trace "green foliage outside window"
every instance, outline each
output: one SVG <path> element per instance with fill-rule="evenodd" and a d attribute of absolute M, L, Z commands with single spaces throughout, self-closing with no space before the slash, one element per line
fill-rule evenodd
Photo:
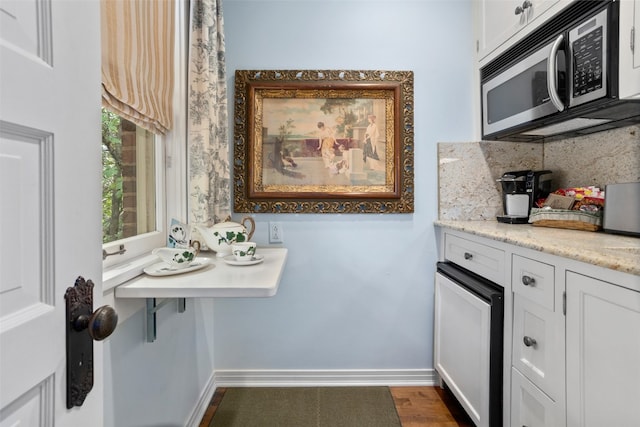
<path fill-rule="evenodd" d="M 102 213 L 103 243 L 106 243 L 118 240 L 122 238 L 123 226 L 122 213 L 123 215 L 123 191 L 122 158 L 121 121 L 119 116 L 103 108 L 102 113 L 102 204 L 103 208 Z"/>

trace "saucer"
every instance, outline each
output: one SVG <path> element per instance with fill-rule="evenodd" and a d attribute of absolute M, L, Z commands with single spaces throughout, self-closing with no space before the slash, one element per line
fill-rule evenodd
<path fill-rule="evenodd" d="M 234 255 L 230 255 L 226 256 L 223 258 L 224 262 L 230 265 L 240 266 L 244 266 L 253 265 L 260 263 L 264 260 L 264 256 L 262 255 L 256 254 L 258 255 L 254 255 L 252 259 L 248 261 L 238 261 L 236 260 Z"/>
<path fill-rule="evenodd" d="M 168 264 L 164 262 L 160 262 L 147 267 L 142 270 L 146 273 L 151 276 L 168 276 L 186 273 L 198 270 L 203 268 L 210 264 L 210 259 L 206 258 L 196 258 L 188 267 L 182 268 L 178 268 L 172 267 Z"/>

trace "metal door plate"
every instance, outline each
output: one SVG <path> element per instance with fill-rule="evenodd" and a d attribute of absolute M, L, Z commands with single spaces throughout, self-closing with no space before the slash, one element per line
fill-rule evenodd
<path fill-rule="evenodd" d="M 69 409 L 75 406 L 81 406 L 93 386 L 93 341 L 86 327 L 82 328 L 78 324 L 80 317 L 85 319 L 93 314 L 93 289 L 94 285 L 91 280 L 85 281 L 83 277 L 78 277 L 74 287 L 68 287 L 65 294 L 66 306 L 66 343 L 67 365 L 67 408 Z"/>

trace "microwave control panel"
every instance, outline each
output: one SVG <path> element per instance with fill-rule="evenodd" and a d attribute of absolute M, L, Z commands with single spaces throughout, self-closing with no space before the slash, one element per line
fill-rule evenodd
<path fill-rule="evenodd" d="M 603 63 L 602 27 L 599 27 L 573 43 L 573 96 L 580 96 L 603 87 L 603 81 L 602 77 Z"/>
<path fill-rule="evenodd" d="M 571 105 L 580 104 L 606 95 L 607 69 L 607 60 L 606 55 L 607 49 L 608 9 L 605 8 L 569 32 L 571 64 Z"/>

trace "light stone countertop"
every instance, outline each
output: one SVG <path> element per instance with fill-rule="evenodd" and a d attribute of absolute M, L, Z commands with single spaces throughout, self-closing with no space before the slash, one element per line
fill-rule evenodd
<path fill-rule="evenodd" d="M 511 225 L 489 220 L 463 221 L 457 220 L 438 220 L 434 224 L 441 227 L 465 232 L 487 238 L 587 263 L 622 272 L 640 276 L 640 238 L 636 237 L 617 235 L 600 232 L 593 232 L 534 226 L 526 224 Z"/>

